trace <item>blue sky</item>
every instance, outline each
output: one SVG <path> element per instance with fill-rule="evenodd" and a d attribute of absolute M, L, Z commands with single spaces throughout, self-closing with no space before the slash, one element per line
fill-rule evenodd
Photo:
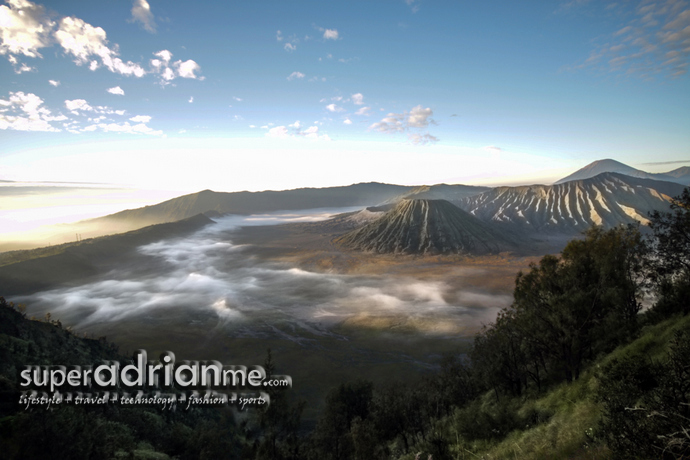
<path fill-rule="evenodd" d="M 143 0 L 112 2 L 6 0 L 0 9 L 0 180 L 99 182 L 143 188 L 188 191 L 209 188 L 228 191 L 339 185 L 372 180 L 407 184 L 449 182 L 497 184 L 553 181 L 596 159 L 611 158 L 653 172 L 675 169 L 690 158 L 690 4 L 683 0 L 606 2 L 579 0 L 567 2 L 472 2 L 423 0 L 191 2 Z"/>

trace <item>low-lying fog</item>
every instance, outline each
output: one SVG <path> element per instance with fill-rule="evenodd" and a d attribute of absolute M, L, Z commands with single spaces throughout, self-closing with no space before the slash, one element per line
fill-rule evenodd
<path fill-rule="evenodd" d="M 161 241 L 137 248 L 141 257 L 129 266 L 117 268 L 97 281 L 76 287 L 41 292 L 17 300 L 29 305 L 29 315 L 43 316 L 46 312 L 77 330 L 106 336 L 115 341 L 124 340 L 129 350 L 148 347 L 156 335 L 156 346 L 163 347 L 162 335 L 173 346 L 224 340 L 228 343 L 242 339 L 260 339 L 257 343 L 283 343 L 293 349 L 322 347 L 322 341 L 337 342 L 354 340 L 350 333 L 356 329 L 380 340 L 422 337 L 438 339 L 469 337 L 485 323 L 492 321 L 498 309 L 510 304 L 511 296 L 464 288 L 442 276 L 431 281 L 411 276 L 390 275 L 370 276 L 307 272 L 293 266 L 258 259 L 252 256 L 250 247 L 232 244 L 233 230 L 239 226 L 276 224 L 325 219 L 335 213 L 351 210 L 341 208 L 218 218 L 217 223 L 186 237 Z M 453 279 L 471 274 L 476 276 L 476 268 L 456 269 Z M 355 341 L 346 346 L 356 348 Z M 217 358 L 208 355 L 199 359 Z"/>

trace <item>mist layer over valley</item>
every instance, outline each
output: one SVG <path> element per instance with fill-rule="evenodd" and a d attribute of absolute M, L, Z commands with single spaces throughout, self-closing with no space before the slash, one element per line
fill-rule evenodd
<path fill-rule="evenodd" d="M 47 313 L 78 332 L 107 337 L 127 352 L 143 348 L 153 355 L 168 349 L 175 352 L 179 359 L 217 359 L 227 364 L 261 364 L 270 346 L 281 371 L 293 376 L 297 393 L 313 402 L 322 399 L 330 384 L 357 378 L 370 378 L 376 380 L 413 378 L 437 364 L 441 354 L 467 345 L 483 324 L 493 321 L 498 310 L 511 303 L 512 280 L 518 269 L 510 264 L 490 269 L 481 264 L 425 263 L 424 259 L 402 258 L 391 263 L 398 268 L 366 273 L 343 270 L 307 270 L 287 260 L 259 256 L 260 247 L 245 242 L 255 234 L 281 228 L 267 225 L 317 221 L 354 208 L 340 208 L 216 218 L 216 222 L 186 236 L 163 240 L 137 247 L 135 256 L 110 268 L 109 272 L 90 279 L 87 283 L 33 293 L 15 299 L 28 305 L 28 316 L 42 317 Z M 241 226 L 244 245 L 232 242 Z M 503 277 L 498 286 L 492 280 Z"/>

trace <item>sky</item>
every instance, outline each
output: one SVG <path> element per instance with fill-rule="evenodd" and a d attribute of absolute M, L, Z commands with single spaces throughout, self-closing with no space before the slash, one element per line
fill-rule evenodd
<path fill-rule="evenodd" d="M 177 193 L 209 189 L 224 191 L 317 187 L 375 181 L 410 185 L 441 183 L 489 184 L 550 183 L 597 159 L 611 158 L 654 173 L 690 164 L 690 2 L 682 0 L 527 2 L 501 1 L 474 2 L 425 0 L 192 2 L 144 0 L 110 2 L 6 0 L 0 7 L 0 181 L 84 182 Z"/>

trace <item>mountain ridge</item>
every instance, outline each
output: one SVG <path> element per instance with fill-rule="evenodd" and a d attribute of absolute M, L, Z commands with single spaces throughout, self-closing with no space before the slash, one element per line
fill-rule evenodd
<path fill-rule="evenodd" d="M 681 194 L 684 187 L 678 183 L 639 178 L 617 173 L 602 173 L 592 178 L 551 185 L 538 185 L 511 187 L 498 187 L 476 196 L 464 199 L 460 204 L 461 208 L 485 222 L 494 222 L 529 233 L 562 233 L 576 235 L 592 225 L 601 225 L 607 228 L 619 225 L 640 222 L 646 225 L 648 213 L 655 210 L 668 211 L 671 198 Z"/>
<path fill-rule="evenodd" d="M 238 192 L 217 192 L 206 190 L 178 197 L 153 205 L 123 211 L 87 221 L 91 223 L 127 222 L 133 225 L 149 225 L 180 220 L 201 213 L 230 214 L 238 214 L 242 215 L 283 210 L 292 210 L 328 207 L 367 206 L 408 191 L 414 187 L 372 182 L 337 187 L 319 188 L 302 188 L 282 191 Z"/>

